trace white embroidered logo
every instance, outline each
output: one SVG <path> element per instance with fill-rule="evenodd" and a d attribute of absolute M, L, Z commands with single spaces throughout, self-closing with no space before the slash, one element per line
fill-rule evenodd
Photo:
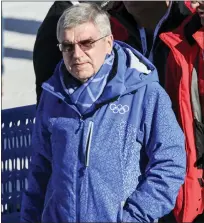
<path fill-rule="evenodd" d="M 114 113 L 124 114 L 129 111 L 129 106 L 127 105 L 123 105 L 119 104 L 117 105 L 113 103 L 114 104 L 110 104 L 110 110 Z"/>

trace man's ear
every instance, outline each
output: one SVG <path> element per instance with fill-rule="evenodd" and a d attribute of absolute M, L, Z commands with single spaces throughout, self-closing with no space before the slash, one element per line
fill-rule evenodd
<path fill-rule="evenodd" d="M 111 54 L 113 47 L 113 35 L 112 34 L 106 37 L 106 44 L 107 54 Z"/>

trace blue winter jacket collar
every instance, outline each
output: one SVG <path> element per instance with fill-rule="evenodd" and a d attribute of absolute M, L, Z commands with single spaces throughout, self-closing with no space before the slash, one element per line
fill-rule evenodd
<path fill-rule="evenodd" d="M 92 112 L 96 109 L 102 105 L 135 91 L 151 82 L 156 81 L 158 82 L 158 75 L 156 69 L 152 63 L 141 54 L 130 46 L 124 43 L 119 41 L 114 42 L 113 50 L 115 57 L 113 65 L 106 84 L 103 90 L 101 95 L 95 103 L 87 110 L 85 114 Z M 63 82 L 63 78 L 59 78 L 62 74 L 62 66 L 64 65 L 64 61 L 62 59 L 55 69 L 54 75 L 46 82 L 42 85 L 43 89 L 48 91 L 67 103 L 73 106 L 73 104 L 69 97 L 67 90 Z M 80 113 L 79 111 L 76 112 Z"/>

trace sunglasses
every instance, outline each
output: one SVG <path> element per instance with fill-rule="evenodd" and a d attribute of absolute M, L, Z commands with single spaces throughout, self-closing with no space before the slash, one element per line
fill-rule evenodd
<path fill-rule="evenodd" d="M 81 50 L 85 51 L 89 50 L 94 47 L 94 44 L 98 41 L 110 35 L 105 35 L 107 36 L 104 36 L 96 40 L 84 40 L 74 44 L 69 43 L 65 42 L 57 44 L 57 47 L 58 45 L 60 51 L 63 52 L 73 52 L 76 44 L 79 46 Z"/>

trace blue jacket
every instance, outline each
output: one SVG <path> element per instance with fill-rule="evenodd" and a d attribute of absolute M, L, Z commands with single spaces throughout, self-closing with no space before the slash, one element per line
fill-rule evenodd
<path fill-rule="evenodd" d="M 172 110 L 169 97 L 159 84 L 156 68 L 145 58 L 129 46 L 121 42 L 114 42 L 114 48 L 115 54 L 114 69 L 99 99 L 82 115 L 70 100 L 60 76 L 63 60 L 59 63 L 53 76 L 43 85 L 44 91 L 38 108 L 35 127 L 33 135 L 33 153 L 28 181 L 28 188 L 24 195 L 21 210 L 21 222 L 28 222 L 140 222 L 152 222 L 173 210 L 179 189 L 184 180 L 185 172 L 185 160 L 184 137 Z"/>

